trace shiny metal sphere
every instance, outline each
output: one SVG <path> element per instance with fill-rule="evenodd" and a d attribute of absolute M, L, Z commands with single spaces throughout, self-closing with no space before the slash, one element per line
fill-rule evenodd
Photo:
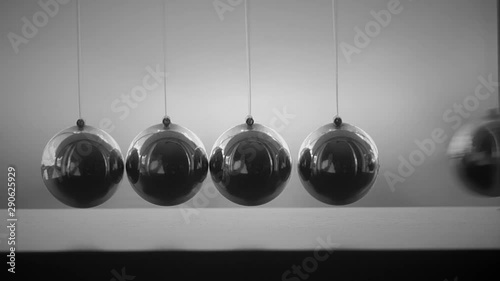
<path fill-rule="evenodd" d="M 345 205 L 353 203 L 363 197 L 369 190 L 376 180 L 379 169 L 379 155 L 376 145 L 369 135 L 357 127 L 342 122 L 340 118 L 333 123 L 326 125 L 311 133 L 305 140 L 300 148 L 298 168 L 300 178 L 306 190 L 315 198 L 324 203 L 332 205 Z"/>
<path fill-rule="evenodd" d="M 246 123 L 235 127 L 222 134 L 216 142 L 212 151 L 210 161 L 210 170 L 212 178 L 219 192 L 234 203 L 246 206 L 253 206 L 265 204 L 273 200 L 283 191 L 290 177 L 292 166 L 292 161 L 288 146 L 282 137 L 273 130 L 265 126 L 255 123 L 249 118 Z"/>
<path fill-rule="evenodd" d="M 448 150 L 448 154 L 453 168 L 458 176 L 465 184 L 467 188 L 477 194 L 490 197 L 496 197 L 500 196 L 500 115 L 497 110 L 493 110 L 487 118 L 465 125 L 456 132 L 451 141 Z"/>
<path fill-rule="evenodd" d="M 208 173 L 208 159 L 202 141 L 191 131 L 181 126 L 170 123 L 170 120 L 164 120 L 163 123 L 148 128 L 136 136 L 132 142 L 127 154 L 126 163 L 127 176 L 134 189 L 142 198 L 151 203 L 163 206 L 171 206 L 181 204 L 194 197 L 201 187 Z"/>
<path fill-rule="evenodd" d="M 83 120 L 79 120 L 77 125 L 64 130 L 55 135 L 47 144 L 43 152 L 41 167 L 41 172 L 44 183 L 53 196 L 66 205 L 77 208 L 90 208 L 101 204 L 108 200 L 116 191 L 119 183 L 123 177 L 124 165 L 122 156 L 119 146 L 111 136 L 102 130 L 89 126 L 84 125 Z"/>

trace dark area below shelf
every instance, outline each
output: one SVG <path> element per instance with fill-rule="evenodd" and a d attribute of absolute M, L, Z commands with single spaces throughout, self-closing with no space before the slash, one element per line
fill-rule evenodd
<path fill-rule="evenodd" d="M 303 278 L 291 272 L 283 279 L 283 274 L 295 265 L 302 266 L 305 261 L 309 262 L 309 266 L 314 266 L 314 252 L 306 251 L 236 251 L 232 252 L 80 252 L 36 253 L 16 252 L 16 274 L 9 274 L 8 280 L 37 280 L 47 276 L 49 280 L 104 280 L 109 281 L 142 280 L 266 280 L 396 280 L 400 281 L 411 280 L 461 281 L 466 280 L 500 280 L 500 251 L 335 251 L 324 261 L 317 261 L 317 269 L 309 274 L 301 268 Z M 116 278 L 112 270 L 121 275 L 123 271 L 128 278 Z M 320 251 L 320 256 L 328 253 Z"/>

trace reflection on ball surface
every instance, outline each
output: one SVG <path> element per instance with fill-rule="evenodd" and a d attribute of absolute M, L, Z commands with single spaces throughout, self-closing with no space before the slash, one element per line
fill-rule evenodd
<path fill-rule="evenodd" d="M 488 117 L 477 122 L 471 123 L 460 128 L 451 140 L 448 152 L 453 167 L 459 177 L 471 191 L 477 194 L 490 197 L 496 197 L 500 196 L 500 115 L 495 109 Z"/>
<path fill-rule="evenodd" d="M 345 205 L 355 202 L 364 196 L 375 182 L 379 169 L 378 150 L 373 140 L 362 130 L 346 123 L 339 122 L 340 125 L 330 124 L 324 126 L 309 135 L 303 143 L 300 150 L 298 167 L 300 179 L 308 192 L 319 201 L 333 205 Z"/>
<path fill-rule="evenodd" d="M 238 204 L 248 206 L 254 206 L 268 203 L 277 197 L 284 189 L 291 173 L 291 159 L 289 149 L 282 137 L 270 128 L 250 122 L 251 125 L 245 124 L 234 127 L 223 134 L 217 141 L 212 151 L 210 162 L 210 169 L 212 178 L 218 190 L 228 199 Z"/>
<path fill-rule="evenodd" d="M 201 187 L 208 173 L 208 160 L 202 141 L 193 133 L 180 125 L 165 123 L 153 126 L 140 133 L 133 141 L 127 154 L 126 167 L 128 178 L 134 189 L 142 198 L 154 204 L 164 206 L 171 206 L 183 203 L 194 197 Z"/>
<path fill-rule="evenodd" d="M 89 126 L 80 127 L 75 126 L 60 132 L 49 141 L 44 150 L 42 158 L 41 171 L 44 183 L 53 196 L 66 205 L 78 208 L 89 208 L 102 204 L 114 194 L 123 175 L 124 165 L 120 149 L 112 137 L 102 130 Z"/>

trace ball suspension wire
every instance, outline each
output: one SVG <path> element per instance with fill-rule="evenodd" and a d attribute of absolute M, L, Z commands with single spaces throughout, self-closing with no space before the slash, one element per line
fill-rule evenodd
<path fill-rule="evenodd" d="M 170 117 L 168 116 L 167 95 L 167 74 L 166 76 L 167 68 L 167 64 L 166 43 L 166 21 L 167 7 L 166 0 L 164 0 L 163 3 L 162 11 L 163 15 L 162 26 L 162 41 L 163 63 L 163 69 L 165 74 L 164 77 L 163 85 L 164 97 L 164 117 L 162 122 L 167 128 L 170 124 Z"/>
<path fill-rule="evenodd" d="M 339 69 L 338 64 L 338 43 L 337 36 L 338 32 L 337 25 L 337 15 L 336 0 L 332 0 L 332 10 L 333 38 L 335 49 L 334 53 L 335 65 L 335 83 L 336 105 L 336 115 L 334 119 L 334 121 L 335 125 L 339 126 L 342 124 L 342 120 L 340 116 L 339 109 L 339 90 L 338 83 L 339 79 L 338 70 Z"/>
<path fill-rule="evenodd" d="M 244 3 L 245 21 L 246 51 L 246 58 L 248 77 L 248 115 L 246 121 L 247 125 L 249 126 L 253 126 L 254 122 L 254 120 L 252 114 L 252 81 L 251 60 L 249 31 L 248 10 L 248 4 L 247 0 L 245 0 Z"/>
<path fill-rule="evenodd" d="M 82 120 L 81 99 L 81 45 L 81 41 L 80 18 L 80 1 L 78 0 L 76 2 L 76 19 L 77 39 L 77 44 L 76 42 L 77 48 L 77 93 L 78 101 L 77 99 L 78 107 L 78 116 L 77 125 L 80 129 L 84 127 L 85 123 L 83 119 Z"/>

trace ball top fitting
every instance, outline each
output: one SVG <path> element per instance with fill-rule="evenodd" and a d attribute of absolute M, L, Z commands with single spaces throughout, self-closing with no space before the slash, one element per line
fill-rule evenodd
<path fill-rule="evenodd" d="M 85 125 L 85 121 L 82 119 L 78 119 L 76 123 L 76 124 L 79 129 L 83 129 Z"/>
<path fill-rule="evenodd" d="M 249 126 L 253 126 L 254 124 L 254 120 L 252 116 L 248 116 L 246 120 L 246 124 Z"/>
<path fill-rule="evenodd" d="M 337 117 L 334 118 L 334 123 L 337 127 L 341 126 L 343 122 L 341 118 L 337 116 Z"/>

